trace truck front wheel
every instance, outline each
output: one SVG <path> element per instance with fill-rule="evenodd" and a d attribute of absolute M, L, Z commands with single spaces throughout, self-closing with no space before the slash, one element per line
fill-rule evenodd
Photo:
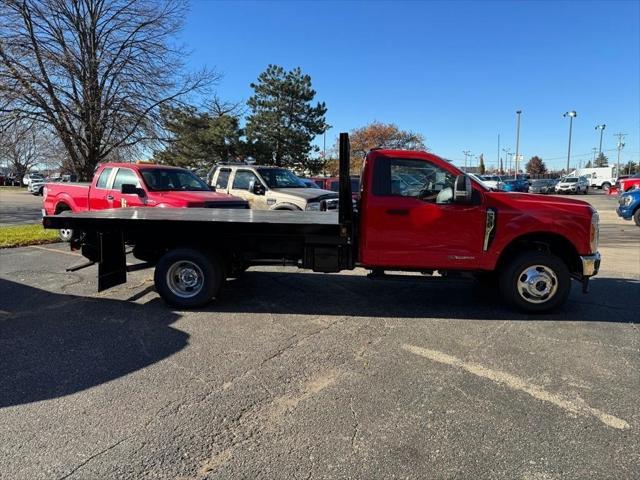
<path fill-rule="evenodd" d="M 633 217 L 634 221 L 637 226 L 640 226 L 640 208 L 637 208 L 633 215 Z"/>
<path fill-rule="evenodd" d="M 194 308 L 206 305 L 218 293 L 224 277 L 221 264 L 216 257 L 194 248 L 180 248 L 168 252 L 161 257 L 156 266 L 154 276 L 156 289 L 160 295 L 168 304 L 180 308 Z"/>
<path fill-rule="evenodd" d="M 565 302 L 570 292 L 571 278 L 568 268 L 560 258 L 548 252 L 529 251 L 515 257 L 504 267 L 500 275 L 499 286 L 502 295 L 507 302 L 518 309 L 534 313 L 541 313 L 554 309 Z"/>

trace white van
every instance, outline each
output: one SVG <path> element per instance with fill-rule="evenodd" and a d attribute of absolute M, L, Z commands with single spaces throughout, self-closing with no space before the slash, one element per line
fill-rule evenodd
<path fill-rule="evenodd" d="M 574 177 L 579 177 L 583 176 L 586 177 L 591 188 L 601 188 L 607 190 L 613 185 L 614 185 L 617 177 L 616 168 L 615 166 L 607 166 L 609 167 L 604 167 L 582 168 L 574 170 L 569 176 Z"/>

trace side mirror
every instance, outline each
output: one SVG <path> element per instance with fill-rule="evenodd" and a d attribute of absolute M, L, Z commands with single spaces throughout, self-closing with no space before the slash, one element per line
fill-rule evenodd
<path fill-rule="evenodd" d="M 144 189 L 136 187 L 136 185 L 130 184 L 123 184 L 121 187 L 121 193 L 124 194 L 135 194 L 141 197 L 145 196 L 146 193 L 145 193 Z"/>
<path fill-rule="evenodd" d="M 471 203 L 473 190 L 471 184 L 469 177 L 465 175 L 458 175 L 455 180 L 453 196 L 454 203 Z"/>
<path fill-rule="evenodd" d="M 249 187 L 249 191 L 250 191 L 256 195 L 263 195 L 267 192 L 266 191 L 265 187 L 260 182 L 252 181 Z"/>

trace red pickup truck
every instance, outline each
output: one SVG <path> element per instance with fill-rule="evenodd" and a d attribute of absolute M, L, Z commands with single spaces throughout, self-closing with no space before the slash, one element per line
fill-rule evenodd
<path fill-rule="evenodd" d="M 429 153 L 412 151 L 374 150 L 366 156 L 362 172 L 360 208 L 352 208 L 348 135 L 343 132 L 340 136 L 340 170 L 339 207 L 337 213 L 302 211 L 224 210 L 186 209 L 183 213 L 172 209 L 129 209 L 48 216 L 43 221 L 45 228 L 73 228 L 79 232 L 71 241 L 72 248 L 81 248 L 85 257 L 98 264 L 98 285 L 101 290 L 126 282 L 127 268 L 124 245 L 133 246 L 133 255 L 155 269 L 155 283 L 158 293 L 169 303 L 182 308 L 202 306 L 217 296 L 225 279 L 234 277 L 252 265 L 288 265 L 328 273 L 362 267 L 373 270 L 378 278 L 386 271 L 405 271 L 446 276 L 465 272 L 496 284 L 506 301 L 517 308 L 531 312 L 544 312 L 559 306 L 567 299 L 573 278 L 581 282 L 586 293 L 588 280 L 599 272 L 600 258 L 598 251 L 599 216 L 588 203 L 579 200 L 523 193 L 493 191 L 463 173 L 450 163 Z"/>
<path fill-rule="evenodd" d="M 242 199 L 228 194 L 212 191 L 205 182 L 188 170 L 176 167 L 144 163 L 135 164 L 110 162 L 99 166 L 91 183 L 47 183 L 43 191 L 43 215 L 57 215 L 65 211 L 79 212 L 83 211 L 127 207 L 161 207 L 248 208 L 248 203 Z M 68 229 L 60 229 L 61 240 L 69 241 L 74 233 Z"/>

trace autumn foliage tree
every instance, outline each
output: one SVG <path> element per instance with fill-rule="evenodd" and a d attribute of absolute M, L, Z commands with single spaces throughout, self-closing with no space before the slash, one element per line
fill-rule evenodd
<path fill-rule="evenodd" d="M 543 174 L 547 172 L 547 169 L 545 164 L 541 158 L 537 156 L 533 156 L 527 163 L 525 167 L 527 173 L 532 174 Z"/>
<path fill-rule="evenodd" d="M 392 123 L 384 123 L 375 121 L 367 125 L 350 131 L 351 163 L 351 173 L 359 173 L 363 158 L 370 149 L 377 148 L 399 149 L 410 150 L 426 150 L 423 135 L 415 132 L 402 130 L 396 125 Z"/>

